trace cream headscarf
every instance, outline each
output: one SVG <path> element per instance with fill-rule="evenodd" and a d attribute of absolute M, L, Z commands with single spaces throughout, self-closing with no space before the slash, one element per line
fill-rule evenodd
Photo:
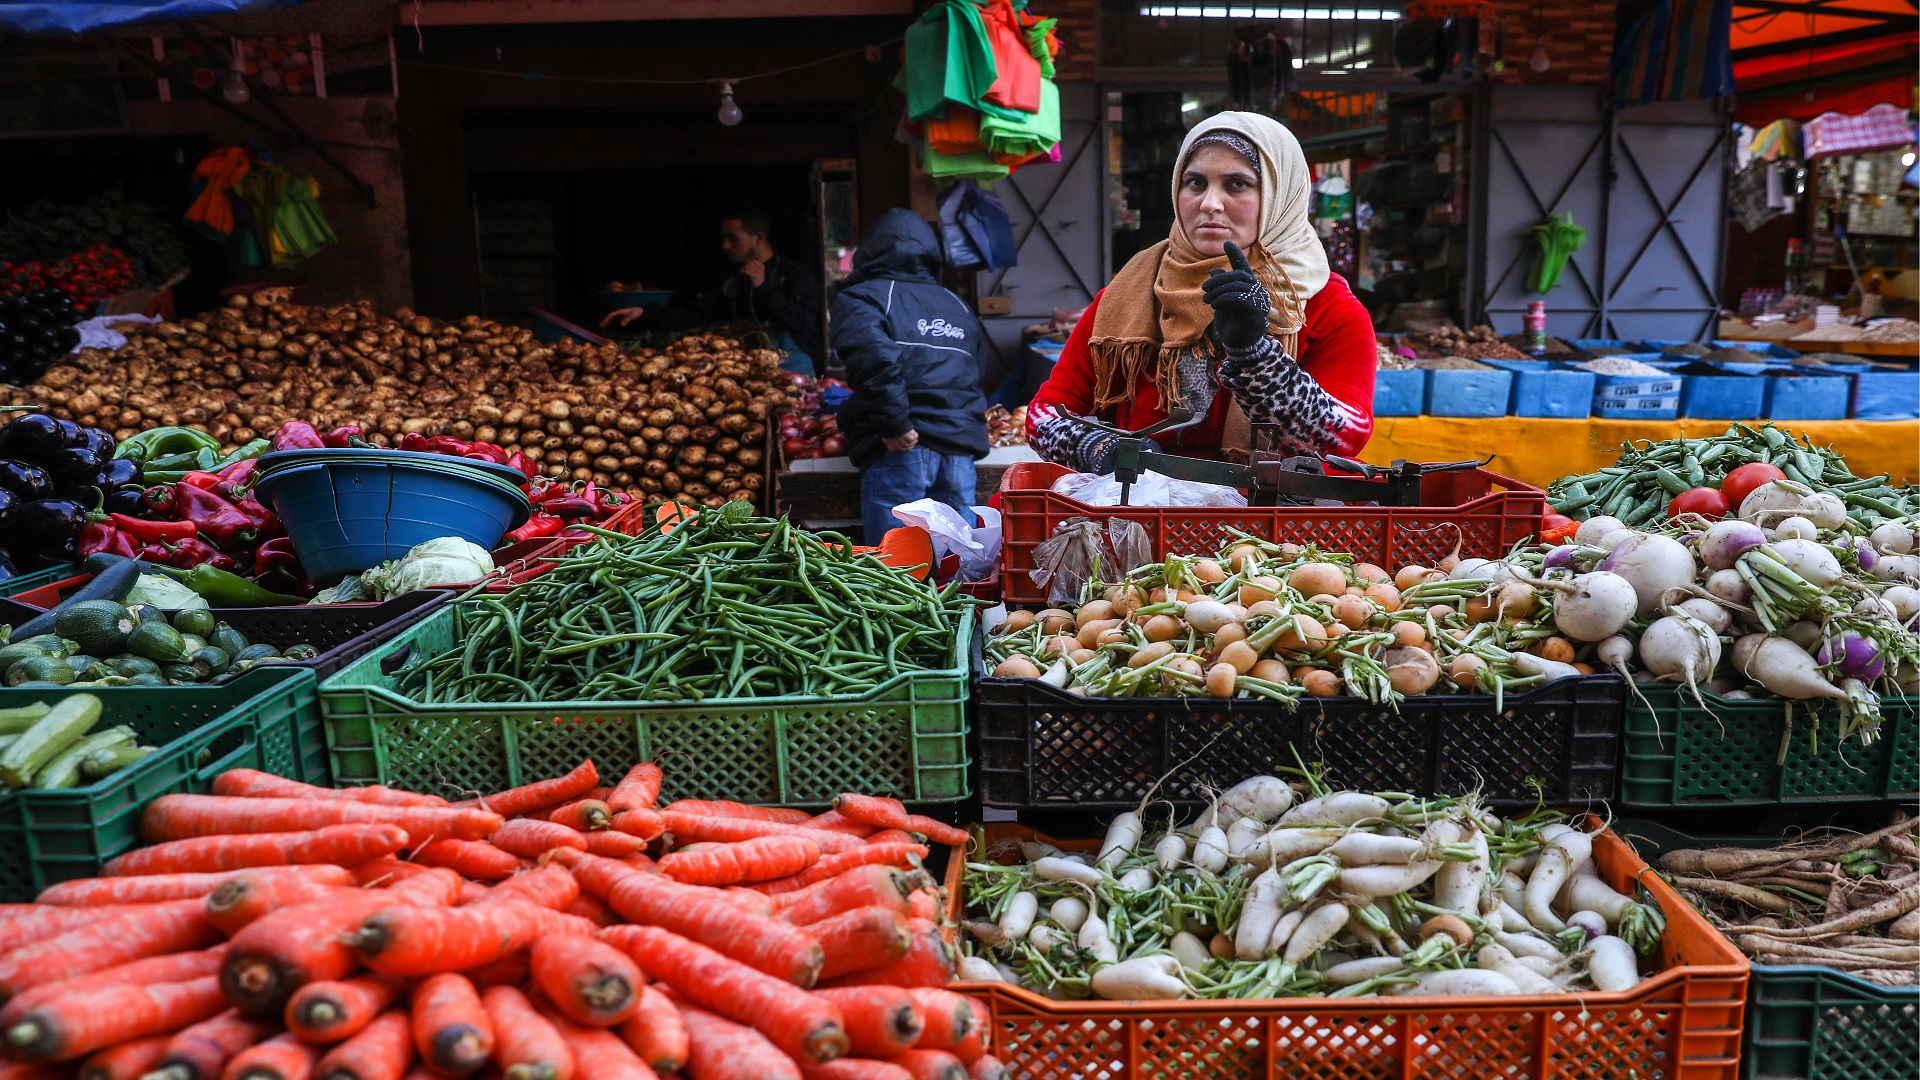
<path fill-rule="evenodd" d="M 1168 240 L 1139 253 L 1115 276 L 1100 300 L 1090 341 L 1096 380 L 1096 406 L 1130 400 L 1141 375 L 1151 372 L 1164 406 L 1181 400 L 1174 369 L 1181 354 L 1206 346 L 1205 334 L 1213 313 L 1202 297 L 1202 286 L 1212 268 L 1229 269 L 1225 256 L 1207 257 L 1194 249 L 1176 215 Z M 1310 222 L 1311 174 L 1298 140 L 1281 123 L 1261 114 L 1227 111 L 1199 123 L 1184 139 L 1171 182 L 1176 206 L 1183 172 L 1195 144 L 1210 133 L 1225 132 L 1239 137 L 1257 150 L 1261 205 L 1258 239 L 1247 257 L 1273 299 L 1269 326 L 1285 350 L 1292 353 L 1307 301 L 1325 286 L 1330 273 L 1323 245 Z"/>

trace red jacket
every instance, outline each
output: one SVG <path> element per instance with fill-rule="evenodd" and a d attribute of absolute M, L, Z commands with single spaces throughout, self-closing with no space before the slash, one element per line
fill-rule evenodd
<path fill-rule="evenodd" d="M 1296 361 L 1320 386 L 1359 416 L 1359 422 L 1344 429 L 1344 437 L 1334 454 L 1356 456 L 1373 433 L 1372 409 L 1377 353 L 1371 317 L 1341 276 L 1334 274 L 1306 306 L 1304 326 L 1299 335 Z M 1037 416 L 1062 409 L 1084 416 L 1094 413 L 1095 379 L 1088 345 L 1100 299 L 1098 295 L 1079 321 L 1049 377 L 1031 401 L 1027 417 L 1029 439 Z M 1205 422 L 1155 439 L 1163 448 L 1190 456 L 1219 458 L 1230 393 L 1219 392 Z M 1111 407 L 1112 416 L 1102 418 L 1122 430 L 1140 430 L 1166 417 L 1151 378 L 1133 386 L 1130 401 Z"/>

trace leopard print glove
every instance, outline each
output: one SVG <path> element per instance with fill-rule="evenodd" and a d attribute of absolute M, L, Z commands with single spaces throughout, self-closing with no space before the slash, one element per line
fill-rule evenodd
<path fill-rule="evenodd" d="M 1078 472 L 1104 474 L 1110 471 L 1113 448 L 1117 435 L 1083 423 L 1076 418 L 1056 412 L 1047 406 L 1029 406 L 1030 445 L 1042 458 Z"/>
<path fill-rule="evenodd" d="M 1283 352 L 1275 338 L 1264 338 L 1249 350 L 1230 350 L 1218 369 L 1218 382 L 1232 392 L 1253 425 L 1276 424 L 1279 435 L 1278 450 L 1283 453 L 1329 453 L 1340 446 L 1339 432 L 1351 422 L 1349 409 L 1320 386 L 1294 359 Z"/>

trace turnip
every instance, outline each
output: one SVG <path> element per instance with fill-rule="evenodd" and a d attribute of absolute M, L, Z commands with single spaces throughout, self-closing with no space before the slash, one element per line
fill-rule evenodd
<path fill-rule="evenodd" d="M 1289 826 L 1349 826 L 1389 816 L 1393 805 L 1375 795 L 1351 791 L 1340 791 L 1316 798 L 1293 808 L 1280 817 L 1278 824 Z"/>
<path fill-rule="evenodd" d="M 1006 981 L 994 964 L 981 957 L 971 956 L 962 956 L 958 966 L 959 977 L 965 981 L 988 982 L 1001 982 Z"/>
<path fill-rule="evenodd" d="M 1056 927 L 1041 924 L 1033 927 L 1029 932 L 1027 940 L 1038 951 L 1045 954 L 1072 941 L 1071 933 L 1064 933 Z"/>
<path fill-rule="evenodd" d="M 1841 530 L 1847 522 L 1846 504 L 1838 497 L 1788 480 L 1775 480 L 1754 489 L 1737 508 L 1737 517 L 1767 528 L 1793 516 L 1803 516 L 1820 529 Z"/>
<path fill-rule="evenodd" d="M 1520 911 L 1538 928 L 1556 933 L 1565 929 L 1565 925 L 1550 909 L 1568 875 L 1591 857 L 1591 840 L 1586 834 L 1574 829 L 1567 829 L 1548 839 L 1544 828 L 1541 832 L 1542 845 L 1538 864 L 1528 879 Z"/>
<path fill-rule="evenodd" d="M 1771 544 L 1768 550 L 1790 569 L 1821 592 L 1827 592 L 1844 578 L 1844 570 L 1830 549 L 1812 540 L 1800 539 L 1787 539 Z"/>
<path fill-rule="evenodd" d="M 1433 654 L 1425 649 L 1412 646 L 1404 646 L 1386 650 L 1380 658 L 1393 689 L 1404 696 L 1418 696 L 1429 691 L 1440 678 L 1440 667 Z M 1527 596 L 1533 596 L 1530 589 Z"/>
<path fill-rule="evenodd" d="M 1734 643 L 1732 658 L 1735 669 L 1776 695 L 1792 700 L 1827 699 L 1846 701 L 1849 695 L 1823 678 L 1815 660 L 1805 649 L 1786 639 L 1762 634 L 1749 634 Z"/>
<path fill-rule="evenodd" d="M 1216 873 L 1225 868 L 1229 861 L 1228 843 L 1224 831 L 1217 826 L 1209 825 L 1201 831 L 1194 845 L 1193 864 L 1200 869 Z"/>
<path fill-rule="evenodd" d="M 1624 528 L 1624 524 L 1617 518 L 1609 516 L 1597 516 L 1588 519 L 1579 526 L 1573 537 L 1575 544 L 1593 546 L 1603 537 Z"/>
<path fill-rule="evenodd" d="M 1640 639 L 1639 650 L 1641 661 L 1652 672 L 1667 680 L 1684 682 L 1699 700 L 1698 682 L 1710 677 L 1721 656 L 1721 643 L 1714 631 L 1706 623 L 1685 614 L 1663 617 L 1649 626 Z"/>
<path fill-rule="evenodd" d="M 1618 633 L 1635 614 L 1638 606 L 1638 596 L 1632 584 L 1619 575 L 1607 572 L 1594 572 L 1575 578 L 1554 604 L 1553 621 L 1559 632 L 1572 640 L 1586 642 L 1597 641 Z"/>
<path fill-rule="evenodd" d="M 1251 961 L 1263 958 L 1268 940 L 1282 913 L 1282 902 L 1287 892 L 1285 884 L 1274 868 L 1270 867 L 1254 878 L 1245 897 L 1234 934 L 1235 955 L 1242 960 Z"/>
<path fill-rule="evenodd" d="M 1876 566 L 1878 561 L 1878 554 L 1867 539 L 1859 537 L 1842 538 L 1840 543 L 1850 546 L 1856 563 L 1862 571 L 1870 573 Z"/>
<path fill-rule="evenodd" d="M 1098 859 L 1099 866 L 1110 871 L 1131 854 L 1134 847 L 1140 840 L 1143 833 L 1143 825 L 1138 814 L 1130 810 L 1117 815 L 1107 831 Z"/>
<path fill-rule="evenodd" d="M 1178 958 L 1168 952 L 1134 958 L 1122 963 L 1112 963 L 1092 973 L 1089 985 L 1095 995 L 1108 1000 L 1172 1000 L 1188 995 L 1187 985 L 1181 975 L 1181 965 Z"/>
<path fill-rule="evenodd" d="M 1668 591 L 1691 585 L 1695 577 L 1695 563 L 1691 552 L 1676 540 L 1657 534 L 1636 534 L 1633 538 L 1615 548 L 1599 566 L 1599 570 L 1617 574 L 1631 585 L 1637 600 L 1637 615 L 1649 615 L 1660 608 Z M 1618 631 L 1616 626 L 1602 637 Z"/>
<path fill-rule="evenodd" d="M 1569 928 L 1578 928 L 1585 934 L 1588 941 L 1605 935 L 1608 930 L 1607 922 L 1599 913 L 1584 909 L 1574 910 L 1568 917 L 1566 921 Z"/>
<path fill-rule="evenodd" d="M 1906 555 L 1913 551 L 1913 533 L 1907 525 L 1897 522 L 1884 522 L 1874 528 L 1869 537 L 1875 548 L 1883 555 Z"/>
<path fill-rule="evenodd" d="M 1705 581 L 1705 589 L 1720 600 L 1739 605 L 1745 605 L 1752 600 L 1751 589 L 1737 571 L 1730 569 L 1714 571 Z"/>
<path fill-rule="evenodd" d="M 1087 902 L 1075 897 L 1064 897 L 1054 902 L 1049 909 L 1049 917 L 1057 924 L 1069 933 L 1077 933 L 1088 916 L 1089 908 Z"/>
<path fill-rule="evenodd" d="M 1342 903 L 1330 902 L 1308 913 L 1289 939 L 1281 957 L 1290 964 L 1298 964 L 1317 951 L 1347 925 L 1351 917 L 1351 909 Z"/>
<path fill-rule="evenodd" d="M 1802 516 L 1794 515 L 1781 520 L 1767 531 L 1771 540 L 1800 539 L 1816 540 L 1819 535 L 1819 529 L 1813 522 Z"/>
<path fill-rule="evenodd" d="M 1495 565 L 1492 561 L 1479 558 L 1464 559 L 1448 573 L 1448 580 L 1456 581 L 1469 580 L 1490 580 Z"/>
<path fill-rule="evenodd" d="M 1717 635 L 1726 633 L 1733 624 L 1732 614 L 1719 604 L 1703 597 L 1694 597 L 1675 605 L 1675 610 L 1700 622 Z"/>
<path fill-rule="evenodd" d="M 1875 579 L 1913 584 L 1920 584 L 1920 557 L 1909 555 L 1885 556 L 1878 561 L 1870 572 Z"/>
<path fill-rule="evenodd" d="M 1610 936 L 1601 936 L 1590 942 L 1585 953 L 1588 977 L 1597 989 L 1606 992 L 1629 990 L 1642 981 L 1638 971 L 1634 950 L 1622 939 Z"/>
<path fill-rule="evenodd" d="M 1551 994 L 1560 992 L 1558 988 L 1546 978 L 1524 965 L 1507 949 L 1496 942 L 1489 942 L 1479 949 L 1475 958 L 1476 966 L 1481 970 L 1494 972 L 1511 980 L 1521 994 Z"/>
<path fill-rule="evenodd" d="M 1861 680 L 1868 683 L 1878 680 L 1885 671 L 1886 660 L 1879 646 L 1872 640 L 1849 630 L 1839 637 L 1823 641 L 1815 660 L 1823 667 L 1834 667 L 1841 677 Z"/>
<path fill-rule="evenodd" d="M 1015 895 L 998 921 L 998 929 L 1005 940 L 1016 941 L 1024 938 L 1033 925 L 1038 913 L 1039 905 L 1037 896 L 1033 892 L 1022 891 Z"/>
<path fill-rule="evenodd" d="M 1163 874 L 1175 870 L 1186 857 L 1188 849 L 1186 839 L 1176 832 L 1170 831 L 1154 846 L 1155 864 Z"/>
<path fill-rule="evenodd" d="M 1198 970 L 1206 965 L 1212 958 L 1206 944 L 1192 933 L 1183 930 L 1173 936 L 1169 946 L 1170 950 L 1184 968 L 1191 970 Z"/>
<path fill-rule="evenodd" d="M 1412 996 L 1509 996 L 1521 994 L 1520 988 L 1512 979 L 1495 971 L 1474 969 L 1448 969 L 1423 976 L 1417 985 L 1407 993 Z"/>
<path fill-rule="evenodd" d="M 1717 571 L 1731 568 L 1744 553 L 1764 545 L 1768 538 L 1760 528 L 1749 522 L 1736 519 L 1727 519 L 1715 523 L 1707 529 L 1698 544 L 1701 562 L 1710 569 Z"/>

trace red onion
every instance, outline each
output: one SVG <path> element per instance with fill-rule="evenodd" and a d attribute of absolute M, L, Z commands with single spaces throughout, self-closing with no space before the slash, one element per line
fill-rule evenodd
<path fill-rule="evenodd" d="M 1879 679 L 1884 672 L 1885 660 L 1877 644 L 1870 639 L 1854 632 L 1847 632 L 1839 638 L 1824 641 L 1815 658 L 1822 667 L 1836 664 L 1842 678 L 1854 678 L 1870 683 Z"/>

